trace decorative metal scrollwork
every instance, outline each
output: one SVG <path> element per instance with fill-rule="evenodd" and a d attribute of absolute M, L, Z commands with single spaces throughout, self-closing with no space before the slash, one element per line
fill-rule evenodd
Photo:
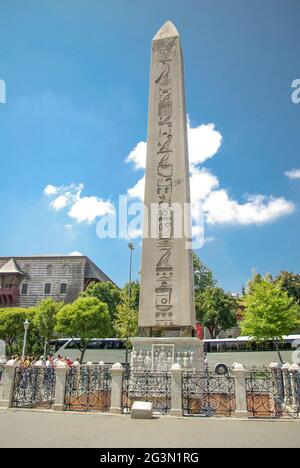
<path fill-rule="evenodd" d="M 171 375 L 167 372 L 157 372 L 145 371 L 141 373 L 135 372 L 125 373 L 123 377 L 123 409 L 126 413 L 130 411 L 134 401 L 147 401 L 152 402 L 154 411 L 166 414 L 170 412 L 171 408 Z"/>
<path fill-rule="evenodd" d="M 246 386 L 248 411 L 251 418 L 270 418 L 277 419 L 283 417 L 296 417 L 299 413 L 299 391 L 298 378 L 299 374 L 280 369 L 260 368 L 253 368 L 246 373 Z"/>
<path fill-rule="evenodd" d="M 183 373 L 182 380 L 183 411 L 185 416 L 201 416 L 205 417 L 220 416 L 230 416 L 235 409 L 235 380 L 229 375 L 219 375 L 215 373 L 207 372 L 188 372 Z"/>
<path fill-rule="evenodd" d="M 110 407 L 111 397 L 111 373 L 109 369 L 98 366 L 83 366 L 81 367 L 75 367 L 68 369 L 66 381 L 65 402 L 67 410 L 88 411 L 108 411 Z"/>
<path fill-rule="evenodd" d="M 35 408 L 33 407 L 51 408 L 54 402 L 56 377 L 55 370 L 51 368 L 38 367 L 28 368 L 17 367 L 15 373 L 12 402 L 12 407 Z"/>

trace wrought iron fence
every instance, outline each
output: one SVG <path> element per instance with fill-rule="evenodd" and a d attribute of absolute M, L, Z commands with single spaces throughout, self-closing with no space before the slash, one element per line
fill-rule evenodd
<path fill-rule="evenodd" d="M 65 402 L 67 410 L 86 411 L 109 411 L 111 400 L 111 374 L 110 369 L 100 366 L 82 366 L 68 369 L 66 379 Z"/>
<path fill-rule="evenodd" d="M 293 387 L 294 389 L 293 398 L 297 411 L 298 417 L 300 414 L 300 372 L 296 372 L 294 373 L 293 374 Z"/>
<path fill-rule="evenodd" d="M 185 372 L 182 377 L 183 414 L 186 416 L 200 416 L 204 417 L 221 416 L 230 416 L 235 409 L 236 405 L 235 392 L 235 379 L 228 374 L 224 375 L 219 375 L 215 373 L 207 372 Z"/>
<path fill-rule="evenodd" d="M 152 402 L 154 411 L 164 414 L 168 414 L 171 409 L 171 374 L 167 372 L 157 372 L 145 371 L 140 373 L 136 372 L 125 372 L 123 376 L 123 393 L 122 404 L 124 412 L 130 412 L 132 406 L 135 401 L 145 401 Z"/>
<path fill-rule="evenodd" d="M 47 408 L 51 408 L 54 402 L 55 396 L 55 391 L 56 377 L 55 370 L 51 368 L 36 367 L 28 368 L 17 367 L 15 371 L 14 386 L 13 385 L 12 407 L 32 408 L 36 407 Z"/>
<path fill-rule="evenodd" d="M 254 418 L 267 418 L 276 419 L 284 417 L 297 417 L 299 414 L 299 384 L 298 373 L 292 373 L 287 370 L 264 368 L 259 369 L 254 368 L 246 372 L 246 382 L 247 402 L 249 417 Z"/>

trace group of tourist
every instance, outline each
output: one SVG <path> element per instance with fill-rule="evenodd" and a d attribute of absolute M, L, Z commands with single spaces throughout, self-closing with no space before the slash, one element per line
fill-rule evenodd
<path fill-rule="evenodd" d="M 45 360 L 43 355 L 39 357 L 41 358 L 36 358 L 31 356 L 27 356 L 23 358 L 16 355 L 13 356 L 5 362 L 1 362 L 2 365 L 7 364 L 5 365 L 14 366 L 12 365 L 23 367 L 21 368 L 26 368 L 39 367 L 44 366 L 48 368 L 63 367 L 67 366 L 69 367 L 76 366 L 80 366 L 80 360 L 76 358 L 74 362 L 70 358 L 59 355 L 55 358 L 51 353 Z"/>

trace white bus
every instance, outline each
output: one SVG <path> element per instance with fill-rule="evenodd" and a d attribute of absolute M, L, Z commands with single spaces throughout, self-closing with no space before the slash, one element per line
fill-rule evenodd
<path fill-rule="evenodd" d="M 220 339 L 210 339 L 204 340 L 204 350 L 211 364 L 221 363 L 223 362 L 229 365 L 234 362 L 240 362 L 247 365 L 258 363 L 266 365 L 278 359 L 275 347 L 273 341 L 267 341 L 258 343 L 249 337 L 245 336 L 236 338 Z M 125 342 L 117 338 L 107 338 L 105 339 L 92 339 L 87 348 L 84 358 L 84 362 L 89 362 L 98 363 L 101 361 L 109 365 L 118 362 L 125 365 L 126 357 L 126 349 Z M 59 354 L 69 358 L 73 361 L 81 356 L 78 347 L 79 339 L 65 338 L 60 338 L 51 341 L 50 351 L 56 358 Z M 296 349 L 300 347 L 300 335 L 291 335 L 283 338 L 279 345 L 280 350 L 283 354 L 285 360 L 291 363 L 291 353 Z M 130 352 L 129 354 L 129 363 L 130 361 Z"/>

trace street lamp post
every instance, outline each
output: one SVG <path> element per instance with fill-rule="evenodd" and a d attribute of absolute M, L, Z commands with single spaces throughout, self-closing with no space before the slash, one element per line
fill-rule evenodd
<path fill-rule="evenodd" d="M 27 336 L 29 325 L 30 324 L 27 318 L 26 320 L 23 325 L 24 325 L 24 333 L 23 346 L 22 355 L 22 359 L 24 359 L 25 355 L 26 348 Z"/>
<path fill-rule="evenodd" d="M 134 246 L 131 242 L 130 244 L 129 242 L 128 247 L 130 250 L 130 257 L 129 274 L 129 299 L 131 299 L 131 292 L 132 274 L 132 261 Z"/>
<path fill-rule="evenodd" d="M 134 246 L 131 242 L 130 244 L 129 242 L 128 247 L 130 249 L 130 253 L 129 272 L 129 289 L 128 293 L 129 299 L 129 306 L 131 302 L 131 292 L 132 274 L 132 261 Z M 127 337 L 126 350 L 126 367 L 128 367 L 128 347 L 129 337 Z"/>

